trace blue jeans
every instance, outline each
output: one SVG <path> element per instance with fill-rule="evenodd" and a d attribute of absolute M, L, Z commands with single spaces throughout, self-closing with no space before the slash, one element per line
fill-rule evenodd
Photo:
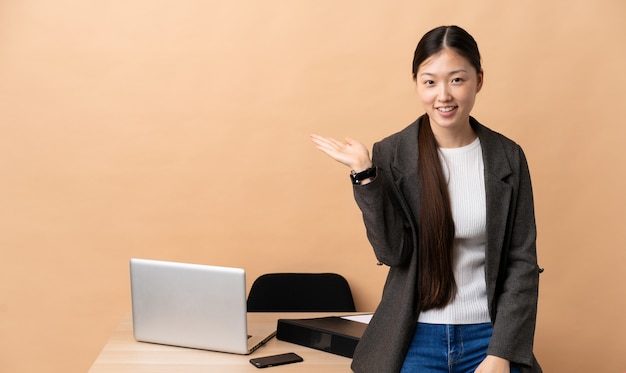
<path fill-rule="evenodd" d="M 486 357 L 486 353 L 492 334 L 492 327 L 490 323 L 459 325 L 450 325 L 418 323 L 415 332 L 404 361 L 401 373 L 472 373 Z M 519 373 L 519 369 L 511 363 L 511 373 Z"/>

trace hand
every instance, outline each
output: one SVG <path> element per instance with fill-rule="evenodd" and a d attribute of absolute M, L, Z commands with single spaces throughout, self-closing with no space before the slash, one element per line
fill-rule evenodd
<path fill-rule="evenodd" d="M 487 356 L 476 369 L 474 373 L 510 373 L 510 363 L 508 360 L 495 356 L 491 355 L 487 355 Z"/>
<path fill-rule="evenodd" d="M 368 150 L 364 145 L 353 139 L 347 138 L 342 142 L 329 138 L 317 135 L 311 135 L 311 139 L 316 145 L 318 149 L 337 161 L 347 166 L 352 170 L 359 172 L 372 167 L 372 162 L 370 159 Z"/>

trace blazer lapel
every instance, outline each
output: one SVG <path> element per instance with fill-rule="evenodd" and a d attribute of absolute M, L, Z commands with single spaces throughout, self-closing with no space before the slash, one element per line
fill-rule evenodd
<path fill-rule="evenodd" d="M 492 306 L 494 300 L 499 269 L 501 264 L 500 260 L 507 230 L 507 224 L 512 192 L 512 187 L 504 180 L 511 175 L 512 171 L 502 144 L 495 134 L 473 119 L 472 124 L 480 139 L 483 154 L 486 196 L 486 211 L 487 215 L 486 228 L 487 234 L 485 271 L 490 310 L 494 310 Z"/>
<path fill-rule="evenodd" d="M 419 197 L 417 167 L 418 145 L 417 137 L 420 118 L 411 126 L 407 128 L 399 139 L 394 150 L 394 157 L 391 164 L 393 176 L 396 186 L 401 193 L 398 197 L 404 198 L 404 205 L 405 212 L 412 216 L 411 211 L 417 215 L 419 210 Z"/>

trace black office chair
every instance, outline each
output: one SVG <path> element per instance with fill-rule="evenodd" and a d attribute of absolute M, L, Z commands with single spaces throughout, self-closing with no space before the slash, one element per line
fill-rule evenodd
<path fill-rule="evenodd" d="M 253 282 L 247 301 L 248 312 L 355 312 L 356 310 L 350 287 L 346 279 L 342 275 L 331 273 L 273 273 L 262 275 Z"/>

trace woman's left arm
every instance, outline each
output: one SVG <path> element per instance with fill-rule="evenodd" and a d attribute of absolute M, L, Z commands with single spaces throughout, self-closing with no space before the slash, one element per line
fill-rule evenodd
<path fill-rule="evenodd" d="M 533 196 L 529 170 L 526 158 L 521 148 L 517 147 L 517 156 L 510 158 L 518 160 L 512 166 L 514 173 L 512 180 L 513 190 L 510 213 L 508 217 L 507 232 L 502 253 L 502 261 L 498 276 L 495 299 L 495 312 L 493 312 L 493 334 L 487 354 L 497 356 L 519 364 L 532 365 L 534 360 L 533 349 L 537 309 L 539 277 L 540 270 L 537 264 L 536 245 L 536 231 Z"/>

